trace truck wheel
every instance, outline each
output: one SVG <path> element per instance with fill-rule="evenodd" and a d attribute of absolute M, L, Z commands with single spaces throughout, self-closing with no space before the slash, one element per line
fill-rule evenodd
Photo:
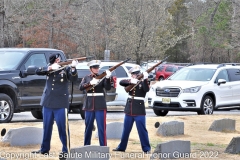
<path fill-rule="evenodd" d="M 39 119 L 43 119 L 42 111 L 31 111 L 32 114 L 34 118 Z"/>
<path fill-rule="evenodd" d="M 73 113 L 80 113 L 80 109 L 78 108 L 72 108 L 71 111 Z"/>
<path fill-rule="evenodd" d="M 158 116 L 165 116 L 169 113 L 168 112 L 167 110 L 161 110 L 153 109 L 154 113 Z"/>
<path fill-rule="evenodd" d="M 6 123 L 11 121 L 14 113 L 14 107 L 12 99 L 8 96 L 9 95 L 3 94 L 1 92 L 0 97 L 0 123 Z"/>
<path fill-rule="evenodd" d="M 213 99 L 209 96 L 205 96 L 202 100 L 201 106 L 201 110 L 197 112 L 199 115 L 208 115 L 213 114 L 214 107 L 214 103 Z"/>
<path fill-rule="evenodd" d="M 82 119 L 85 119 L 85 112 L 82 108 L 82 104 L 80 107 L 80 115 Z"/>

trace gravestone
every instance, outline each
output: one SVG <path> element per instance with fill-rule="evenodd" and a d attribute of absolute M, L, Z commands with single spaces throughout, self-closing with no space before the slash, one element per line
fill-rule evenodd
<path fill-rule="evenodd" d="M 84 159 L 89 160 L 100 160 L 98 159 L 105 160 L 109 160 L 111 156 L 109 152 L 109 147 L 105 146 L 88 145 L 80 147 L 70 149 L 70 154 L 67 160 L 80 160 Z"/>
<path fill-rule="evenodd" d="M 158 128 L 157 133 L 157 135 L 166 136 L 170 136 L 183 135 L 184 133 L 184 122 L 172 121 L 168 122 L 165 122 L 161 124 Z"/>
<path fill-rule="evenodd" d="M 191 156 L 190 141 L 174 140 L 172 141 L 166 142 L 158 144 L 155 149 L 150 158 L 151 159 L 171 159 L 188 158 L 194 158 L 192 154 Z"/>
<path fill-rule="evenodd" d="M 10 143 L 11 146 L 21 146 L 32 145 L 41 144 L 43 135 L 43 130 L 42 128 L 32 127 L 20 127 L 22 128 L 18 128 L 10 129 L 3 138 L 2 142 L 6 143 Z"/>
<path fill-rule="evenodd" d="M 219 132 L 226 131 L 235 131 L 235 127 L 236 121 L 231 119 L 218 119 L 220 120 L 215 120 L 211 125 L 209 129 L 209 131 L 215 131 Z"/>
<path fill-rule="evenodd" d="M 227 147 L 225 151 L 225 153 L 238 154 L 240 153 L 240 137 L 233 137 L 233 138 Z"/>
<path fill-rule="evenodd" d="M 110 122 L 112 123 L 108 123 L 106 126 L 106 133 L 107 139 L 121 139 L 122 134 L 123 130 L 123 123 L 121 122 Z M 95 137 L 98 138 L 98 133 L 97 131 Z"/>

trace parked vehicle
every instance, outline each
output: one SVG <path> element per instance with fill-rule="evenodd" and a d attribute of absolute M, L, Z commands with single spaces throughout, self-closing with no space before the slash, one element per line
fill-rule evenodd
<path fill-rule="evenodd" d="M 6 122 L 10 122 L 12 118 L 14 113 L 21 112 L 30 111 L 34 117 L 38 119 L 42 119 L 42 106 L 40 106 L 40 100 L 42 95 L 46 80 L 46 76 L 32 75 L 27 75 L 27 68 L 30 66 L 39 67 L 46 66 L 49 62 L 49 56 L 53 53 L 59 53 L 62 61 L 67 61 L 63 51 L 54 49 L 44 48 L 1 48 L 0 51 L 1 60 L 0 67 L 0 123 Z M 86 74 L 78 71 L 78 80 L 73 84 L 69 84 L 70 93 L 69 110 L 76 108 L 81 108 L 83 101 L 84 93 L 77 88 L 80 83 L 82 78 Z M 112 89 L 106 92 L 106 101 L 113 101 L 116 96 L 116 88 L 112 87 Z M 80 112 L 81 117 L 85 119 L 84 112 Z"/>
<path fill-rule="evenodd" d="M 159 116 L 165 116 L 170 111 L 195 111 L 199 114 L 205 115 L 206 114 L 213 114 L 213 110 L 219 110 L 240 109 L 240 96 L 239 92 L 240 88 L 240 66 L 236 66 L 235 64 L 204 64 L 200 65 L 194 65 L 186 67 L 180 70 L 171 76 L 167 79 L 163 81 L 155 83 L 151 88 L 148 95 L 149 107 L 153 108 L 154 113 Z"/>
<path fill-rule="evenodd" d="M 169 64 L 164 64 L 166 65 L 161 65 L 156 69 L 155 74 L 156 72 L 155 80 L 159 80 L 159 81 L 163 80 L 167 78 L 177 71 L 178 70 L 184 67 L 185 66 L 181 66 Z"/>

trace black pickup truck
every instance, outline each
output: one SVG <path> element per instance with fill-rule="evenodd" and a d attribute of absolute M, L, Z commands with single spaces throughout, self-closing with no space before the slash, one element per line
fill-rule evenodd
<path fill-rule="evenodd" d="M 30 111 L 34 117 L 38 119 L 42 119 L 42 106 L 40 106 L 40 101 L 41 97 L 45 84 L 46 80 L 46 76 L 32 75 L 27 75 L 26 73 L 29 66 L 34 66 L 39 67 L 46 66 L 49 62 L 49 56 L 53 53 L 60 53 L 62 61 L 67 61 L 64 52 L 60 50 L 45 48 L 0 48 L 0 57 L 1 61 L 0 66 L 0 123 L 10 122 L 14 114 L 20 112 Z M 78 85 L 80 84 L 81 80 L 84 76 L 90 72 L 86 70 L 86 72 L 78 71 L 78 78 L 77 82 L 69 83 L 69 111 L 79 110 L 80 114 L 83 119 L 85 118 L 84 113 L 81 109 L 82 109 L 83 100 L 85 95 L 83 92 L 78 89 Z M 112 87 L 113 88 L 105 93 L 106 101 L 113 101 L 117 95 L 116 88 Z"/>

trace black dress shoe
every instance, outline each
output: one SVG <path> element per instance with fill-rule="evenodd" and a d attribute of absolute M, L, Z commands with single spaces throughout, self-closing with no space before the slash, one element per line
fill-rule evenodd
<path fill-rule="evenodd" d="M 151 154 L 151 151 L 144 151 L 145 154 Z"/>
<path fill-rule="evenodd" d="M 126 151 L 124 150 L 122 150 L 118 148 L 115 149 L 111 150 L 113 151 L 124 152 Z"/>
<path fill-rule="evenodd" d="M 39 151 L 33 151 L 30 153 L 37 154 L 49 155 L 49 152 L 41 152 L 41 150 L 37 150 Z"/>

